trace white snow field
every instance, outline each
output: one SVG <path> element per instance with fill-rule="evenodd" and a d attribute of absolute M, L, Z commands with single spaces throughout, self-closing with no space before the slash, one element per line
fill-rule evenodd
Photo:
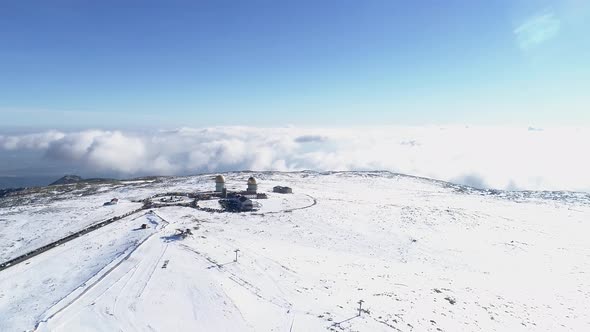
<path fill-rule="evenodd" d="M 214 213 L 187 207 L 164 207 L 140 212 L 89 233 L 0 272 L 0 331 L 413 331 L 590 331 L 590 195 L 585 193 L 484 191 L 442 182 L 382 172 L 278 173 L 242 173 L 225 174 L 228 188 L 245 189 L 247 177 L 254 175 L 259 181 L 259 192 L 269 193 L 260 211 L 244 213 Z M 81 194 L 85 189 L 27 194 L 33 198 L 8 196 L 0 199 L 0 263 L 75 232 L 91 224 L 137 208 L 135 201 L 160 193 L 213 190 L 213 175 L 88 185 L 91 194 Z M 271 193 L 274 185 L 292 186 L 294 194 Z M 176 229 L 192 229 L 193 235 L 183 239 L 175 235 Z M 101 206 L 113 196 L 122 200 L 118 206 Z M 216 201 L 207 201 L 201 207 L 219 208 Z M 362 312 L 358 316 L 358 301 L 363 299 Z"/>

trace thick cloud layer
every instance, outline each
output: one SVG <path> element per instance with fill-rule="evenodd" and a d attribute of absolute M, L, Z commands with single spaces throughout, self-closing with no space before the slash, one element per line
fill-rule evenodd
<path fill-rule="evenodd" d="M 124 176 L 155 174 L 167 175 L 236 170 L 385 170 L 433 178 L 480 187 L 489 187 L 503 189 L 562 190 L 590 191 L 590 158 L 587 154 L 587 146 L 590 141 L 590 131 L 583 129 L 571 128 L 536 130 L 525 128 L 483 127 L 411 127 L 331 128 L 292 128 L 217 127 L 201 129 L 184 128 L 176 130 L 147 133 L 92 130 L 73 132 L 52 131 L 14 136 L 0 136 L 0 151 L 38 151 L 40 162 L 59 161 L 93 172 L 108 173 Z"/>

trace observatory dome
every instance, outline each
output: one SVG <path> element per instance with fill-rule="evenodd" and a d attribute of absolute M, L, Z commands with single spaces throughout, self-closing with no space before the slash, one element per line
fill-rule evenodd
<path fill-rule="evenodd" d="M 247 182 L 247 184 L 257 184 L 257 182 L 255 178 L 254 177 L 250 177 Z"/>
<path fill-rule="evenodd" d="M 223 175 L 217 175 L 215 178 L 215 182 L 218 183 L 225 183 L 225 179 Z"/>

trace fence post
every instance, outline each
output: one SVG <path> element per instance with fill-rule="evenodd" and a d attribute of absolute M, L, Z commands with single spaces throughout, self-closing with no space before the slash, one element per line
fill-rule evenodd
<path fill-rule="evenodd" d="M 364 303 L 364 302 L 362 299 L 356 303 L 360 304 L 359 305 L 358 312 L 358 316 L 361 316 L 362 308 L 362 303 Z"/>

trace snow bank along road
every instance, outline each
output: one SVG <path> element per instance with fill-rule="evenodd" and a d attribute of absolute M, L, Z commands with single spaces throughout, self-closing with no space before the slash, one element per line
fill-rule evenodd
<path fill-rule="evenodd" d="M 578 331 L 590 330 L 590 245 L 585 237 L 589 229 L 590 201 L 588 194 L 485 192 L 422 179 L 377 172 L 357 173 L 301 173 L 258 173 L 260 191 L 268 191 L 275 185 L 290 185 L 296 192 L 292 195 L 271 194 L 259 213 L 209 213 L 185 207 L 163 207 L 149 213 L 127 217 L 65 243 L 0 273 L 0 331 L 168 331 L 172 330 L 227 331 Z M 27 252 L 34 248 L 40 231 L 59 237 L 49 220 L 60 226 L 69 211 L 65 207 L 77 206 L 94 215 L 107 209 L 92 207 L 107 197 L 119 197 L 125 202 L 167 191 L 206 190 L 212 186 L 211 175 L 170 179 L 141 186 L 106 187 L 95 195 L 77 196 L 40 207 L 0 208 L 0 224 L 5 234 L 0 235 L 0 253 Z M 251 173 L 233 173 L 226 176 L 228 185 L 240 187 Z M 174 235 L 176 229 L 192 228 L 194 236 L 182 240 Z M 80 229 L 72 220 L 63 231 Z M 358 300 L 364 300 L 362 315 L 357 316 Z M 35 227 L 23 226 L 23 214 Z M 7 239 L 21 239 L 15 249 Z M 238 261 L 234 261 L 234 249 L 240 249 Z M 146 231 L 138 228 L 144 223 L 151 225 Z"/>
<path fill-rule="evenodd" d="M 125 213 L 91 225 L 85 228 L 70 234 L 64 237 L 47 244 L 4 262 L 0 264 L 0 271 L 26 261 L 40 254 L 71 241 L 81 236 L 89 233 L 117 221 L 145 210 L 165 206 L 192 206 L 188 203 L 181 203 L 177 204 L 168 204 L 164 205 L 152 204 L 148 206 L 145 205 L 136 209 Z M 154 195 L 149 199 L 158 197 L 174 195 L 189 196 L 185 193 L 167 193 Z"/>
<path fill-rule="evenodd" d="M 73 240 L 83 235 L 87 234 L 100 228 L 127 217 L 139 212 L 144 209 L 142 208 L 129 212 L 123 215 L 114 217 L 85 228 L 72 234 L 43 246 L 35 249 L 24 254 L 9 260 L 5 262 L 0 264 L 0 271 L 1 271 L 15 265 L 23 262 L 49 250 Z"/>

